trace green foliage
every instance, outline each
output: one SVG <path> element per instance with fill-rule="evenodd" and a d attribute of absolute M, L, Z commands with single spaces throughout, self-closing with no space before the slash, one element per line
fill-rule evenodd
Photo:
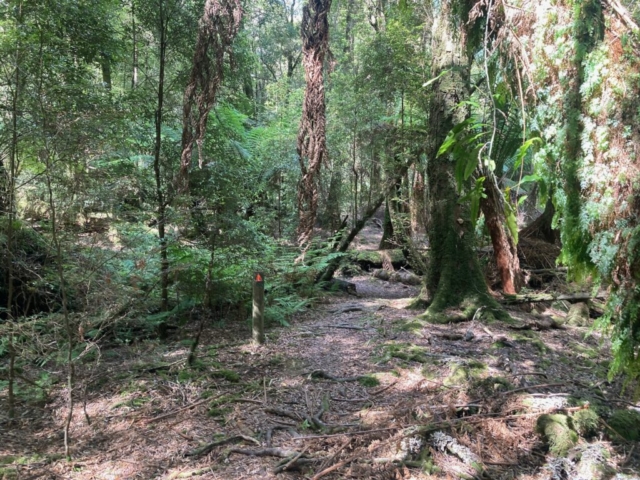
<path fill-rule="evenodd" d="M 625 440 L 633 442 L 640 441 L 640 413 L 633 410 L 616 410 L 607 421 L 608 425 L 614 430 L 614 437 L 620 437 Z"/>

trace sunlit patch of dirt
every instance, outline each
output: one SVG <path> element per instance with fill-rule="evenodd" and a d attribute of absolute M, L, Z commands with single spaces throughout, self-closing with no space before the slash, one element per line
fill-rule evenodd
<path fill-rule="evenodd" d="M 585 338 L 588 328 L 540 331 L 517 331 L 497 322 L 487 326 L 477 322 L 448 325 L 418 324 L 410 330 L 401 328 L 415 319 L 416 312 L 405 308 L 418 289 L 362 276 L 350 280 L 357 284 L 358 298 L 347 294 L 328 297 L 319 307 L 297 317 L 290 328 L 269 328 L 265 346 L 252 346 L 248 325 L 241 323 L 206 329 L 199 345 L 197 365 L 188 369 L 184 363 L 189 351 L 182 340 L 194 337 L 190 327 L 173 343 L 144 342 L 103 352 L 99 361 L 78 365 L 75 409 L 70 433 L 73 459 L 70 463 L 52 455 L 62 453 L 62 427 L 66 413 L 66 390 L 55 389 L 45 406 L 21 404 L 18 423 L 10 427 L 3 417 L 0 456 L 50 456 L 13 467 L 24 478 L 113 479 L 137 478 L 268 479 L 303 479 L 336 465 L 324 478 L 419 479 L 452 478 L 476 468 L 451 451 L 457 449 L 477 457 L 485 478 L 542 480 L 550 477 L 545 465 L 550 458 L 534 426 L 538 415 L 573 406 L 572 398 L 600 397 L 604 404 L 623 406 L 633 402 L 623 394 L 620 381 L 607 382 L 605 365 L 610 356 L 604 340 L 595 336 Z M 640 459 L 628 444 L 606 444 L 613 457 L 608 462 L 622 472 L 637 473 Z M 299 465 L 290 457 L 294 470 L 274 473 L 280 458 L 245 454 L 275 448 L 298 452 L 307 462 Z M 442 432 L 452 443 L 451 450 L 436 448 L 431 441 L 435 432 Z M 234 439 L 201 455 L 193 454 L 200 446 L 222 439 Z M 525 322 L 530 314 L 519 312 L 520 319 Z M 322 423 L 314 426 L 314 415 Z"/>

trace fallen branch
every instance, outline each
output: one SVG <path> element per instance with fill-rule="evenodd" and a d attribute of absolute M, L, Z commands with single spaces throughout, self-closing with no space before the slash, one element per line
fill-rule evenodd
<path fill-rule="evenodd" d="M 138 421 L 145 420 L 147 424 L 153 423 L 166 418 L 174 416 L 182 412 L 196 407 L 205 403 L 210 402 L 224 395 L 224 393 L 219 395 L 198 401 L 189 405 L 169 413 L 164 414 L 148 419 L 141 419 Z"/>
<path fill-rule="evenodd" d="M 335 434 L 320 435 L 306 436 L 302 436 L 295 439 L 296 440 L 304 440 L 317 439 L 334 438 L 344 436 L 350 436 L 363 435 L 382 432 L 395 431 L 405 427 L 392 427 L 388 428 L 367 430 L 351 432 L 346 432 Z"/>
<path fill-rule="evenodd" d="M 563 330 L 567 328 L 558 323 L 553 319 L 549 317 L 537 319 L 531 322 L 519 325 L 509 325 L 508 328 L 514 330 L 534 330 L 544 331 L 554 329 L 561 329 Z"/>
<path fill-rule="evenodd" d="M 532 303 L 543 302 L 562 301 L 564 300 L 574 302 L 587 301 L 595 299 L 606 299 L 606 295 L 603 291 L 595 295 L 584 292 L 586 293 L 566 294 L 562 294 L 558 295 L 554 294 L 532 294 L 510 295 L 504 294 L 502 298 L 497 300 L 500 304 L 511 305 L 523 303 Z"/>
<path fill-rule="evenodd" d="M 315 379 L 324 379 L 331 380 L 337 382 L 349 382 L 358 381 L 366 376 L 344 377 L 336 377 L 328 373 L 321 370 L 315 370 L 310 373 L 310 378 Z"/>
<path fill-rule="evenodd" d="M 266 413 L 270 413 L 279 416 L 290 418 L 297 422 L 303 421 L 302 420 L 302 418 L 297 414 L 281 409 L 271 407 L 264 410 Z"/>
<path fill-rule="evenodd" d="M 272 448 L 267 448 L 254 450 L 242 449 L 234 448 L 227 451 L 225 457 L 229 456 L 233 453 L 250 456 L 270 456 L 282 458 L 292 458 L 300 454 L 300 452 L 283 448 L 276 447 Z"/>
<path fill-rule="evenodd" d="M 501 394 L 506 395 L 530 389 L 545 388 L 550 387 L 563 386 L 566 384 L 564 383 L 551 383 L 549 384 L 542 384 L 523 387 L 518 388 L 504 392 Z"/>
<path fill-rule="evenodd" d="M 345 329 L 352 330 L 365 330 L 365 328 L 363 327 L 355 326 L 340 324 L 338 325 L 327 325 L 324 327 L 329 328 Z"/>
<path fill-rule="evenodd" d="M 376 396 L 393 387 L 397 382 L 398 381 L 394 381 L 394 382 L 374 392 L 371 392 L 370 395 Z"/>
<path fill-rule="evenodd" d="M 274 469 L 274 474 L 277 474 L 285 471 L 291 468 L 306 452 L 306 447 L 305 449 L 301 451 L 301 452 L 294 456 L 289 460 L 284 461 Z"/>
<path fill-rule="evenodd" d="M 186 457 L 195 457 L 205 455 L 211 452 L 215 447 L 238 441 L 246 441 L 254 443 L 260 445 L 259 441 L 251 437 L 243 435 L 236 435 L 228 438 L 212 442 L 197 449 L 190 452 L 187 452 L 183 455 Z"/>
<path fill-rule="evenodd" d="M 337 463 L 331 466 L 326 468 L 313 476 L 310 480 L 318 480 L 323 477 L 332 472 L 358 459 L 361 455 L 360 453 L 347 459 Z"/>

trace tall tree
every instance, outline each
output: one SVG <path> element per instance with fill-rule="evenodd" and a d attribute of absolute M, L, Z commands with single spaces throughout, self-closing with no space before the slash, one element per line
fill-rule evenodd
<path fill-rule="evenodd" d="M 324 77 L 325 58 L 330 55 L 329 44 L 329 23 L 328 16 L 332 0 L 310 0 L 304 8 L 301 32 L 303 47 L 303 63 L 305 70 L 306 87 L 305 91 L 302 116 L 297 141 L 297 151 L 302 175 L 298 189 L 298 211 L 299 215 L 298 242 L 301 246 L 308 245 L 312 237 L 318 206 L 318 177 L 321 167 L 327 158 Z"/>
<path fill-rule="evenodd" d="M 432 27 L 432 77 L 437 79 L 431 83 L 430 130 L 427 171 L 429 192 L 428 205 L 430 225 L 427 230 L 431 249 L 431 259 L 426 282 L 427 294 L 431 303 L 425 315 L 437 318 L 450 310 L 466 318 L 473 316 L 479 308 L 488 306 L 498 308 L 497 303 L 490 298 L 474 249 L 474 232 L 468 202 L 462 201 L 458 193 L 454 171 L 455 163 L 446 155 L 437 155 L 449 131 L 468 117 L 468 109 L 459 104 L 468 98 L 470 89 L 470 59 L 467 47 L 468 33 L 464 31 L 467 25 L 469 6 L 464 2 L 457 2 L 454 16 L 453 2 L 443 2 Z"/>
<path fill-rule="evenodd" d="M 190 77 L 184 95 L 180 187 L 184 192 L 188 187 L 188 171 L 191 160 L 194 141 L 198 146 L 200 167 L 202 167 L 202 157 L 201 146 L 206 130 L 209 114 L 216 100 L 217 94 L 223 79 L 225 58 L 230 52 L 233 41 L 239 29 L 242 16 L 242 8 L 240 0 L 207 0 L 204 7 L 204 12 L 200 20 L 198 34 Z M 197 113 L 192 110 L 197 107 Z"/>

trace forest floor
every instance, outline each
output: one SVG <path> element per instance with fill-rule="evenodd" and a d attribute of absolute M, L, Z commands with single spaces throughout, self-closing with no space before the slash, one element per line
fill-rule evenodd
<path fill-rule="evenodd" d="M 252 345 L 248 324 L 207 326 L 202 335 L 195 366 L 185 366 L 193 331 L 181 332 L 182 337 L 163 342 L 152 340 L 102 350 L 97 358 L 78 365 L 76 404 L 70 429 L 71 463 L 62 458 L 62 428 L 67 414 L 65 390 L 61 388 L 40 404 L 20 403 L 17 423 L 8 429 L 5 417 L 0 419 L 0 478 L 95 479 L 261 479 L 344 478 L 377 479 L 482 478 L 499 480 L 640 478 L 640 452 L 633 443 L 621 439 L 603 419 L 583 431 L 567 460 L 552 456 L 535 426 L 542 414 L 574 414 L 587 409 L 599 413 L 636 406 L 618 381 L 606 381 L 610 355 L 607 341 L 585 326 L 543 330 L 517 330 L 515 324 L 470 322 L 453 325 L 433 325 L 422 322 L 407 307 L 417 288 L 362 275 L 348 280 L 356 283 L 358 295 L 327 295 L 288 327 L 269 327 L 265 346 Z M 539 317 L 516 308 L 510 310 L 518 325 L 534 325 Z M 586 458 L 596 458 L 599 472 L 589 476 Z M 50 374 L 64 379 L 64 369 Z M 560 309 L 541 313 L 565 315 Z"/>

